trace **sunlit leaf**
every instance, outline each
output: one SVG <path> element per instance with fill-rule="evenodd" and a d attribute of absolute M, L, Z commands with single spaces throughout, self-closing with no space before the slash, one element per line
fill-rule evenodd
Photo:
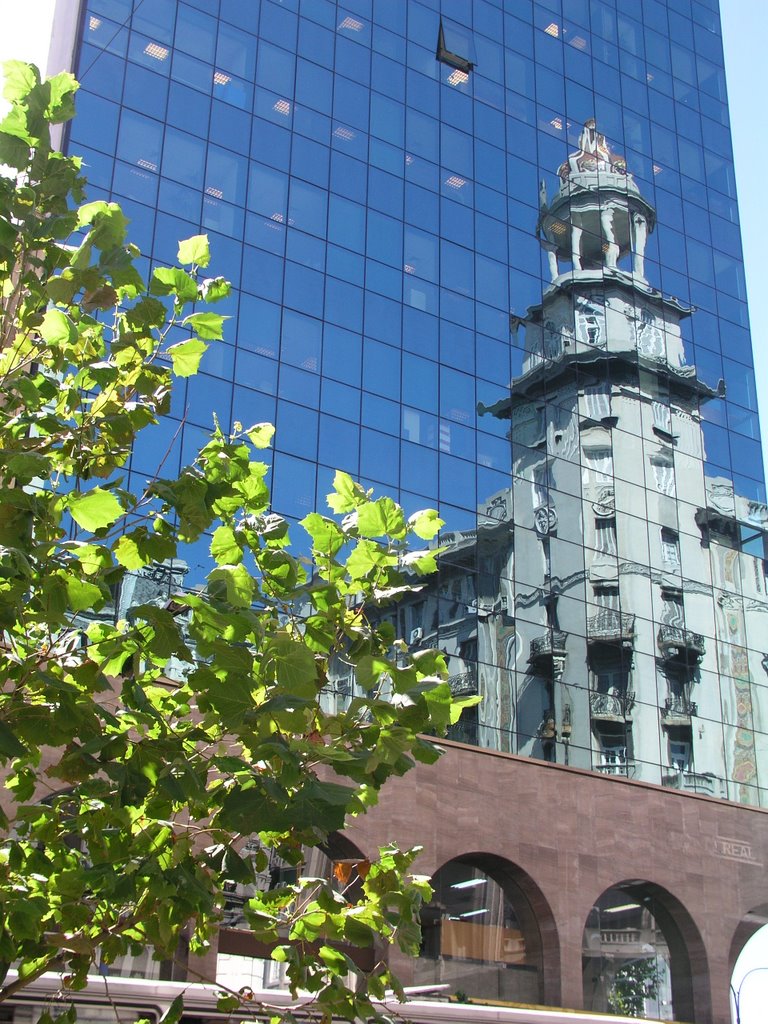
<path fill-rule="evenodd" d="M 123 513 L 123 508 L 115 495 L 109 491 L 97 487 L 84 493 L 71 492 L 67 497 L 67 507 L 72 517 L 79 526 L 88 531 L 92 532 L 111 526 Z"/>
<path fill-rule="evenodd" d="M 185 265 L 194 265 L 202 267 L 207 267 L 210 261 L 210 249 L 208 235 L 197 235 L 179 242 L 178 253 L 177 257 L 180 264 Z"/>
<path fill-rule="evenodd" d="M 174 374 L 178 377 L 187 377 L 195 375 L 198 371 L 201 359 L 208 347 L 202 340 L 193 338 L 170 346 L 167 351 L 172 361 Z"/>

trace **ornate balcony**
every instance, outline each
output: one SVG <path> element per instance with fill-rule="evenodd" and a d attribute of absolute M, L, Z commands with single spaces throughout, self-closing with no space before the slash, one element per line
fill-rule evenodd
<path fill-rule="evenodd" d="M 669 661 L 685 661 L 696 664 L 702 659 L 705 653 L 705 641 L 703 636 L 692 631 L 671 625 L 661 625 L 658 632 L 657 641 L 663 659 Z"/>
<path fill-rule="evenodd" d="M 702 773 L 690 771 L 672 771 L 662 777 L 662 786 L 689 792 L 712 796 L 716 796 L 717 781 L 716 776 L 711 773 Z"/>
<path fill-rule="evenodd" d="M 590 695 L 590 710 L 592 718 L 615 721 L 623 721 L 631 717 L 631 712 L 635 702 L 635 695 L 633 691 L 628 691 L 623 694 L 613 694 L 601 693 L 593 691 Z"/>
<path fill-rule="evenodd" d="M 633 646 L 635 630 L 635 615 L 630 613 L 622 613 L 616 610 L 608 608 L 602 610 L 587 620 L 587 638 L 589 643 L 607 643 L 629 648 Z"/>
<path fill-rule="evenodd" d="M 551 629 L 532 639 L 530 645 L 529 664 L 537 671 L 551 671 L 553 659 L 558 658 L 565 658 L 567 652 L 566 647 L 568 634 L 562 631 Z"/>
<path fill-rule="evenodd" d="M 697 703 L 683 696 L 678 695 L 666 697 L 664 706 L 661 710 L 661 715 L 667 724 L 690 724 L 690 719 L 698 714 L 698 710 Z"/>
<path fill-rule="evenodd" d="M 449 676 L 448 681 L 452 696 L 458 697 L 463 696 L 473 695 L 477 693 L 477 678 L 476 669 L 473 667 L 463 672 Z"/>

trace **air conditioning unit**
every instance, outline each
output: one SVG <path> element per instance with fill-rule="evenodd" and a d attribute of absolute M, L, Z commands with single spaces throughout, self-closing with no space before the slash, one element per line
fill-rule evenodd
<path fill-rule="evenodd" d="M 423 631 L 422 627 L 416 627 L 411 631 L 409 640 L 410 644 L 414 644 L 420 642 L 423 637 Z"/>

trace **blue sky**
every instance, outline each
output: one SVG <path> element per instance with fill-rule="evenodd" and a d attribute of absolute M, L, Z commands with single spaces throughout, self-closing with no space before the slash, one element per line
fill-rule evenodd
<path fill-rule="evenodd" d="M 766 58 L 765 42 L 768 31 L 768 3 L 764 0 L 721 0 L 721 15 L 733 143 L 754 356 L 762 432 L 764 465 L 768 466 L 768 297 L 765 287 L 763 241 L 768 230 L 768 208 L 765 202 L 765 180 L 768 173 L 768 142 L 764 128 L 765 83 L 761 71 Z M 763 1024 L 768 997 L 768 928 L 763 928 L 747 945 L 740 958 L 733 979 L 733 985 L 740 996 L 740 1015 L 742 1024 Z"/>
<path fill-rule="evenodd" d="M 753 344 L 763 437 L 764 462 L 768 466 L 768 289 L 763 268 L 768 237 L 768 133 L 766 129 L 766 40 L 768 36 L 768 0 L 720 0 L 734 150 Z M 25 0 L 16 7 L 14 0 L 0 0 L 3 30 L 0 40 L 0 60 L 12 58 L 31 60 L 44 67 L 54 0 Z M 768 931 L 767 927 L 749 943 L 740 960 L 733 984 L 739 989 L 744 972 L 760 969 L 744 980 L 741 990 L 741 1024 L 763 1024 L 768 995 Z"/>

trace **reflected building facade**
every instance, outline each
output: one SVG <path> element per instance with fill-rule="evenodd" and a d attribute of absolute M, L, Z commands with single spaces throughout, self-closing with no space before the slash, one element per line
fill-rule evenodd
<path fill-rule="evenodd" d="M 760 724 L 764 719 L 765 549 L 766 504 L 736 494 L 733 482 L 708 465 L 704 428 L 708 407 L 725 399 L 725 381 L 710 386 L 688 360 L 684 332 L 696 309 L 654 287 L 645 276 L 645 251 L 657 218 L 630 171 L 590 120 L 558 174 L 558 189 L 550 204 L 542 181 L 538 230 L 551 272 L 541 301 L 510 320 L 521 352 L 521 371 L 497 402 L 477 408 L 481 418 L 496 418 L 511 439 L 512 483 L 480 504 L 476 529 L 447 535 L 440 584 L 411 604 L 402 623 L 412 643 L 438 646 L 450 656 L 454 693 L 479 693 L 484 700 L 458 725 L 456 737 L 484 746 L 741 802 L 759 803 Z"/>
<path fill-rule="evenodd" d="M 437 505 L 446 524 L 438 577 L 391 612 L 399 634 L 411 647 L 437 646 L 447 654 L 452 691 L 484 698 L 455 728 L 444 764 L 429 779 L 421 770 L 357 832 L 363 853 L 385 837 L 422 843 L 439 892 L 425 915 L 425 950 L 413 980 L 495 998 L 602 1009 L 614 1005 L 620 949 L 645 1015 L 724 1022 L 727 964 L 768 911 L 758 874 L 768 849 L 768 654 L 765 535 L 768 521 L 739 232 L 717 0 L 82 0 L 58 4 L 53 71 L 71 65 L 83 85 L 66 145 L 83 156 L 92 194 L 120 201 L 148 264 L 174 262 L 177 240 L 205 230 L 211 237 L 214 271 L 233 281 L 224 342 L 211 348 L 199 376 L 177 383 L 172 419 L 141 434 L 128 470 L 140 483 L 162 463 L 169 474 L 191 459 L 213 423 L 272 421 L 277 427 L 271 479 L 275 510 L 297 520 L 322 505 L 337 467 L 398 498 L 409 512 Z M 184 564 L 149 569 L 138 589 L 199 585 L 208 569 L 208 538 L 184 550 Z M 223 928 L 217 953 L 229 979 L 257 952 L 236 927 Z M 445 805 L 467 829 L 462 843 L 445 828 Z M 515 825 L 506 832 L 490 812 L 495 798 Z M 355 683 L 345 678 L 330 699 L 345 700 Z M 697 885 L 720 895 L 697 907 Z M 561 877 L 574 882 L 570 900 L 559 892 Z"/>

